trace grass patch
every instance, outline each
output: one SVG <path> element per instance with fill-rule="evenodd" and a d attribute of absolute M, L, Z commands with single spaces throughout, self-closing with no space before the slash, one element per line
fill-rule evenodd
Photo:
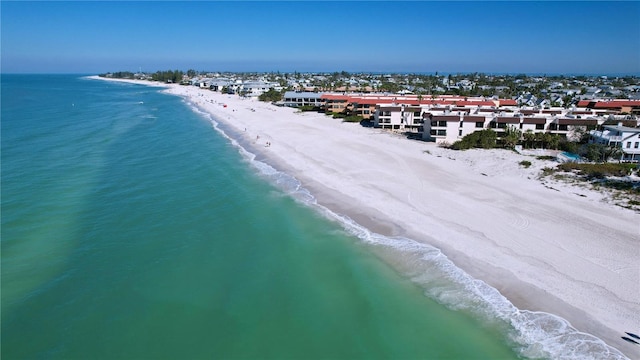
<path fill-rule="evenodd" d="M 555 156 L 545 155 L 543 156 L 536 156 L 536 159 L 541 160 L 556 160 L 556 158 Z"/>
<path fill-rule="evenodd" d="M 548 176 L 552 174 L 556 171 L 554 168 L 546 167 L 542 169 L 542 172 L 541 176 L 544 177 Z"/>
<path fill-rule="evenodd" d="M 532 164 L 531 162 L 527 160 L 524 160 L 519 162 L 519 165 L 525 168 L 529 168 Z"/>
<path fill-rule="evenodd" d="M 363 119 L 363 117 L 362 116 L 354 115 L 349 115 L 351 116 L 346 116 L 343 118 L 343 122 L 347 122 L 358 123 L 362 121 Z"/>
<path fill-rule="evenodd" d="M 608 176 L 619 177 L 630 175 L 636 167 L 634 164 L 600 163 L 602 164 L 589 164 L 568 162 L 558 165 L 558 170 L 569 172 L 574 171 L 578 171 L 579 174 L 591 179 L 595 178 L 597 179 L 601 179 Z"/>

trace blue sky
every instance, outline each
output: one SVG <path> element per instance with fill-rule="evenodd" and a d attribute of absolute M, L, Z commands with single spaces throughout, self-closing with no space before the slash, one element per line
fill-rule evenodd
<path fill-rule="evenodd" d="M 460 72 L 574 74 L 640 74 L 640 2 L 551 1 L 533 2 L 392 1 L 322 2 L 301 1 L 291 2 L 200 1 L 182 2 L 25 2 L 3 1 L 0 5 L 1 27 L 1 72 L 6 73 L 93 73 L 124 70 L 153 72 L 166 69 L 226 71 L 273 71 L 426 72 L 455 73 Z"/>

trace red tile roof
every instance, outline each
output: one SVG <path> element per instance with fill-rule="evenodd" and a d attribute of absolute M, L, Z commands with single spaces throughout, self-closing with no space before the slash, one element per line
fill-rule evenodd
<path fill-rule="evenodd" d="M 498 102 L 498 106 L 517 106 L 517 104 L 516 100 L 512 99 L 499 99 Z"/>
<path fill-rule="evenodd" d="M 615 100 L 582 100 L 578 102 L 577 107 L 583 107 L 599 109 L 618 109 L 622 107 L 640 107 L 640 100 L 613 99 Z"/>
<path fill-rule="evenodd" d="M 640 107 L 640 100 L 612 100 L 610 101 L 599 101 L 594 104 L 593 108 L 602 109 L 609 109 L 625 107 Z"/>

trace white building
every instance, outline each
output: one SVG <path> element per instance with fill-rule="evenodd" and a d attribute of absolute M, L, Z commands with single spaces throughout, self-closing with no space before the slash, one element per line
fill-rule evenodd
<path fill-rule="evenodd" d="M 619 123 L 617 126 L 611 125 L 604 125 L 602 130 L 595 130 L 590 132 L 590 142 L 612 146 L 616 146 L 621 148 L 623 154 L 620 160 L 625 161 L 637 162 L 640 161 L 640 128 L 632 128 L 623 126 Z"/>
<path fill-rule="evenodd" d="M 248 97 L 257 97 L 268 91 L 272 88 L 278 91 L 283 90 L 279 83 L 271 83 L 259 81 L 252 81 L 250 82 L 246 82 L 241 84 L 238 89 L 238 92 Z"/>
<path fill-rule="evenodd" d="M 310 106 L 319 107 L 323 105 L 323 101 L 321 99 L 322 93 L 309 92 L 305 92 L 287 91 L 284 95 L 284 99 L 282 103 L 285 106 L 293 107 L 297 107 Z"/>

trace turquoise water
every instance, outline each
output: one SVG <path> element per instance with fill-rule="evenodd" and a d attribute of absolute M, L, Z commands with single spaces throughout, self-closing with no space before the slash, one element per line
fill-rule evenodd
<path fill-rule="evenodd" d="M 570 159 L 573 161 L 580 161 L 581 159 L 582 158 L 578 155 L 573 153 L 567 152 L 562 152 L 561 154 Z"/>
<path fill-rule="evenodd" d="M 214 120 L 197 112 L 181 99 L 160 93 L 156 88 L 91 80 L 69 75 L 2 75 L 2 290 L 2 359 L 45 358 L 57 359 L 186 358 L 330 358 L 339 359 L 404 358 L 511 359 L 519 356 L 544 357 L 546 339 L 556 346 L 557 340 L 544 334 L 538 339 L 517 326 L 521 320 L 538 333 L 535 314 L 520 314 L 493 290 L 463 274 L 436 250 L 405 239 L 386 239 L 318 206 L 294 179 L 258 162 L 212 125 Z M 401 252 L 412 270 L 401 274 L 379 258 L 385 252 Z"/>

